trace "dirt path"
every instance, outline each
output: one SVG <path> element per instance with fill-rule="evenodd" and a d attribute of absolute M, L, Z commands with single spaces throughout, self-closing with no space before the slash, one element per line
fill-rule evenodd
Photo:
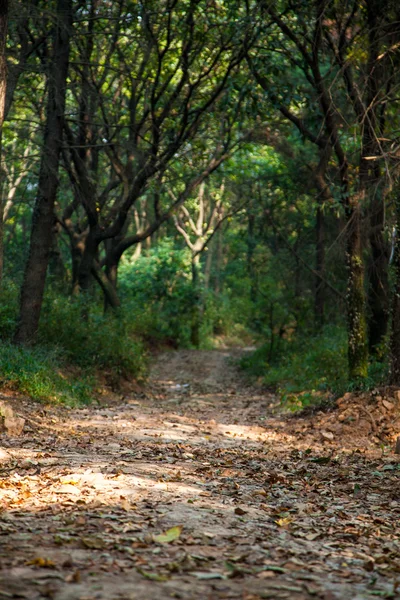
<path fill-rule="evenodd" d="M 76 410 L 45 408 L 26 401 L 7 400 L 28 419 L 22 437 L 3 437 L 1 443 L 10 458 L 0 466 L 0 598 L 80 600 L 223 599 L 257 600 L 261 598 L 326 599 L 400 598 L 400 547 L 399 536 L 400 496 L 398 455 L 371 447 L 343 446 L 333 433 L 313 429 L 313 418 L 300 421 L 277 416 L 275 397 L 247 388 L 230 362 L 236 353 L 183 351 L 160 355 L 155 363 L 148 392 L 140 397 L 129 396 L 117 402 Z"/>

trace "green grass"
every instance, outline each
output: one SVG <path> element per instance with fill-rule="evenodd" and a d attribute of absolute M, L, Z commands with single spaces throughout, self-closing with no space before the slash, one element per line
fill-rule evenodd
<path fill-rule="evenodd" d="M 41 347 L 27 348 L 14 345 L 10 343 L 1 343 L 0 348 L 0 385 L 14 388 L 36 400 L 57 403 L 61 403 L 71 406 L 82 404 L 88 404 L 93 398 L 95 382 L 93 378 L 86 374 L 81 374 L 77 377 L 66 376 L 63 372 L 65 363 L 60 355 L 52 349 Z"/>
<path fill-rule="evenodd" d="M 139 378 L 145 377 L 147 364 L 146 352 L 135 331 L 135 320 L 133 316 L 121 311 L 118 315 L 111 314 L 103 315 L 101 303 L 91 300 L 87 319 L 83 319 L 84 300 L 80 298 L 71 298 L 47 291 L 42 312 L 38 337 L 38 344 L 30 348 L 14 346 L 11 342 L 16 326 L 18 310 L 18 288 L 8 280 L 0 288 L 0 384 L 11 387 L 40 401 L 63 403 L 69 405 L 87 404 L 94 396 L 94 391 L 99 382 L 98 374 L 105 375 L 107 382 L 113 386 L 117 386 L 121 376 Z"/>

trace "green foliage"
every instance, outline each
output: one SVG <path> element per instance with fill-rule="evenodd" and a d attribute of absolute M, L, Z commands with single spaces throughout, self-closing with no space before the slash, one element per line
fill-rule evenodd
<path fill-rule="evenodd" d="M 48 291 L 44 303 L 39 331 L 39 345 L 32 348 L 16 347 L 11 342 L 16 324 L 18 300 L 18 291 L 16 285 L 5 279 L 0 294 L 0 336 L 4 340 L 0 348 L 0 382 L 12 386 L 38 400 L 55 401 L 70 404 L 87 403 L 93 395 L 96 372 L 103 371 L 113 383 L 121 376 L 143 377 L 146 372 L 146 355 L 143 347 L 135 333 L 133 320 L 128 318 L 129 314 L 122 311 L 117 315 L 111 313 L 104 316 L 101 307 L 92 302 L 86 319 L 81 318 L 86 307 L 84 298 L 70 298 Z"/>
<path fill-rule="evenodd" d="M 48 294 L 43 308 L 39 331 L 39 341 L 43 344 L 50 345 L 60 349 L 67 360 L 72 363 L 84 368 L 103 370 L 116 377 L 121 375 L 128 376 L 143 377 L 146 371 L 146 365 L 144 348 L 136 335 L 131 315 L 123 311 L 102 315 L 102 308 L 92 302 L 89 308 L 85 305 L 89 300 L 85 298 L 68 298 Z M 81 317 L 87 310 L 87 318 Z"/>
<path fill-rule="evenodd" d="M 348 375 L 347 352 L 347 338 L 345 328 L 336 326 L 326 326 L 319 335 L 295 338 L 291 343 L 285 343 L 279 354 L 273 356 L 273 360 L 268 363 L 269 345 L 264 345 L 249 356 L 245 356 L 240 365 L 252 376 L 261 377 L 264 384 L 278 391 L 283 404 L 293 411 L 309 406 L 315 406 L 343 393 L 360 389 L 360 381 L 349 380 Z M 387 377 L 387 363 L 371 362 L 368 376 L 363 382 L 363 389 L 368 390 L 384 382 Z"/>
<path fill-rule="evenodd" d="M 35 400 L 65 403 L 72 406 L 90 402 L 93 395 L 94 380 L 86 374 L 75 377 L 67 376 L 62 372 L 65 365 L 63 357 L 54 350 L 43 347 L 36 347 L 32 349 L 21 347 L 8 343 L 1 343 L 0 348 L 0 384 L 16 388 L 21 392 L 27 394 Z"/>
<path fill-rule="evenodd" d="M 347 342 L 345 330 L 338 327 L 328 326 L 318 336 L 297 339 L 282 352 L 278 362 L 269 368 L 265 376 L 265 383 L 278 389 L 283 402 L 294 409 L 318 402 L 333 393 L 339 393 L 347 388 Z"/>
<path fill-rule="evenodd" d="M 177 346 L 190 346 L 190 330 L 193 307 L 195 296 L 190 277 L 190 255 L 188 250 L 175 248 L 173 241 L 167 238 L 163 240 L 160 244 L 135 260 L 127 260 L 122 263 L 119 272 L 119 286 L 121 297 L 135 323 L 135 331 L 146 339 L 156 342 L 171 342 Z"/>
<path fill-rule="evenodd" d="M 18 296 L 19 294 L 17 284 L 12 280 L 4 278 L 0 288 L 0 339 L 5 340 L 11 340 L 15 330 L 18 312 Z"/>

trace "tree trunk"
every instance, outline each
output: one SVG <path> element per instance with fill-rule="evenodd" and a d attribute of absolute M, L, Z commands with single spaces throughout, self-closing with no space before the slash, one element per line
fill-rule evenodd
<path fill-rule="evenodd" d="M 99 266 L 94 263 L 92 269 L 92 273 L 94 277 L 99 284 L 103 292 L 104 296 L 104 308 L 105 312 L 109 307 L 115 310 L 120 307 L 120 301 L 117 294 L 116 287 L 116 278 L 114 283 L 110 280 L 108 276 L 103 272 Z M 116 269 L 115 274 L 116 276 Z"/>
<path fill-rule="evenodd" d="M 2 281 L 3 273 L 3 253 L 4 231 L 3 206 L 4 206 L 4 175 L 3 164 L 2 141 L 2 128 L 5 117 L 6 94 L 7 84 L 6 44 L 8 13 L 8 0 L 0 0 L 0 282 Z"/>
<path fill-rule="evenodd" d="M 400 236 L 398 236 L 400 224 L 400 197 L 396 189 L 397 193 L 395 199 L 397 228 L 395 240 L 393 259 L 393 292 L 391 306 L 391 314 L 392 322 L 390 342 L 390 364 L 391 368 L 390 379 L 390 384 L 400 386 Z"/>
<path fill-rule="evenodd" d="M 368 53 L 366 87 L 366 110 L 362 120 L 363 129 L 362 146 L 362 154 L 360 168 L 360 173 L 365 179 L 368 198 L 370 227 L 369 232 L 369 237 L 371 256 L 368 266 L 369 282 L 368 294 L 369 314 L 369 348 L 372 354 L 376 354 L 385 339 L 389 316 L 389 279 L 388 274 L 389 254 L 384 234 L 385 226 L 385 210 L 384 206 L 385 196 L 385 171 L 382 167 L 382 161 L 369 160 L 365 157 L 378 156 L 382 153 L 380 138 L 385 137 L 385 112 L 387 103 L 385 97 L 388 74 L 385 62 L 381 60 L 381 54 L 385 46 L 384 22 L 389 4 L 386 0 L 369 0 L 366 4 L 366 9 L 368 44 L 367 49 Z"/>
<path fill-rule="evenodd" d="M 254 266 L 254 253 L 256 248 L 255 229 L 255 216 L 250 207 L 247 215 L 248 221 L 247 244 L 247 267 L 248 273 L 250 280 L 250 298 L 251 302 L 255 303 L 257 299 L 257 287 L 256 274 Z"/>
<path fill-rule="evenodd" d="M 222 292 L 223 285 L 222 280 L 223 256 L 223 234 L 222 227 L 220 227 L 216 235 L 216 264 L 215 287 L 215 294 L 218 295 Z"/>
<path fill-rule="evenodd" d="M 368 370 L 368 352 L 364 281 L 364 268 L 362 254 L 361 231 L 361 208 L 359 200 L 355 200 L 347 205 L 347 241 L 346 256 L 348 275 L 347 303 L 348 307 L 348 348 L 349 378 L 356 381 L 366 377 Z"/>
<path fill-rule="evenodd" d="M 314 305 L 316 330 L 320 329 L 324 323 L 324 318 L 326 294 L 326 289 L 324 284 L 325 274 L 325 232 L 324 205 L 332 200 L 331 192 L 328 184 L 326 175 L 332 151 L 331 145 L 327 142 L 324 147 L 320 149 L 320 159 L 315 174 L 315 181 L 318 192 L 316 218 L 316 263 L 315 298 Z"/>
<path fill-rule="evenodd" d="M 315 323 L 317 329 L 321 329 L 324 324 L 325 300 L 325 288 L 323 280 L 325 277 L 325 227 L 322 203 L 319 203 L 316 213 L 316 266 L 315 268 L 317 275 L 315 279 Z"/>
<path fill-rule="evenodd" d="M 385 217 L 384 200 L 383 195 L 378 186 L 374 186 L 373 190 L 374 196 L 370 202 L 370 231 L 369 238 L 371 253 L 369 268 L 369 286 L 368 291 L 369 317 L 369 349 L 372 354 L 376 354 L 385 339 L 388 327 L 389 313 L 389 280 L 388 273 L 389 257 L 388 246 L 384 237 Z"/>
<path fill-rule="evenodd" d="M 119 257 L 114 257 L 112 253 L 109 254 L 111 255 L 106 257 L 106 267 L 104 275 L 103 273 L 104 279 L 108 283 L 107 287 L 102 287 L 104 294 L 104 312 L 107 312 L 110 308 L 115 310 L 120 307 L 120 302 L 117 295 L 118 265 L 119 267 Z"/>
<path fill-rule="evenodd" d="M 89 291 L 92 280 L 93 270 L 94 265 L 98 251 L 98 244 L 94 230 L 90 230 L 86 238 L 85 245 L 79 267 L 77 287 L 79 292 L 87 293 Z"/>
<path fill-rule="evenodd" d="M 29 253 L 21 292 L 19 322 L 14 340 L 17 343 L 27 344 L 34 341 L 39 323 L 52 238 L 52 231 L 54 223 L 54 207 L 58 186 L 58 173 L 63 127 L 71 32 L 72 28 L 72 0 L 57 0 L 56 21 L 54 28 L 53 47 L 53 54 L 48 83 L 48 101 L 46 111 L 46 122 L 39 176 L 38 189 L 33 215 Z"/>
<path fill-rule="evenodd" d="M 191 324 L 191 342 L 194 347 L 198 348 L 200 344 L 201 309 L 201 304 L 200 281 L 199 275 L 200 255 L 198 254 L 192 257 L 192 276 L 193 298 L 193 308 Z"/>

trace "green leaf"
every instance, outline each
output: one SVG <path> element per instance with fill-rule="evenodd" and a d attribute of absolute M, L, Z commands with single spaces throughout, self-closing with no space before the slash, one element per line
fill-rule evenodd
<path fill-rule="evenodd" d="M 147 579 L 155 581 L 162 582 L 168 581 L 169 578 L 165 575 L 161 575 L 156 573 L 147 572 L 139 568 L 137 570 L 141 575 Z"/>
<path fill-rule="evenodd" d="M 153 536 L 153 540 L 156 542 L 161 543 L 170 543 L 179 538 L 181 534 L 183 526 L 179 525 L 181 526 L 175 526 L 169 529 L 165 532 L 164 533 Z"/>

